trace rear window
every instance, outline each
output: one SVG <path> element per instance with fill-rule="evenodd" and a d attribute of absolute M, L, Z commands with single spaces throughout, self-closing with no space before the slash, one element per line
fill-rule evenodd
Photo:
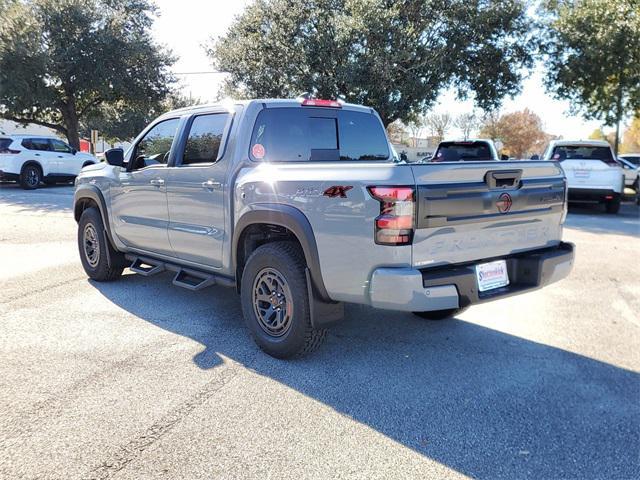
<path fill-rule="evenodd" d="M 604 161 L 608 163 L 614 162 L 613 156 L 610 148 L 603 146 L 556 146 L 553 151 L 552 160 L 560 161 L 567 160 L 591 160 Z"/>
<path fill-rule="evenodd" d="M 346 161 L 387 160 L 390 156 L 386 135 L 378 118 L 373 114 L 343 110 L 303 107 L 298 108 L 278 108 L 264 109 L 258 114 L 252 135 L 250 153 L 252 159 L 270 161 Z"/>
<path fill-rule="evenodd" d="M 437 162 L 475 161 L 490 161 L 495 160 L 490 147 L 486 142 L 441 142 L 433 157 L 432 161 Z"/>
<path fill-rule="evenodd" d="M 4 150 L 8 149 L 12 142 L 12 139 L 8 138 L 0 138 L 0 150 Z"/>

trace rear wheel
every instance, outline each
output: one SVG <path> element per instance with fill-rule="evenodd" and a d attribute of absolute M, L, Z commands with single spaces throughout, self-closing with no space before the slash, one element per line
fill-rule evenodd
<path fill-rule="evenodd" d="M 117 279 L 123 273 L 125 262 L 124 256 L 113 248 L 106 237 L 101 215 L 95 207 L 90 207 L 83 211 L 79 221 L 78 230 L 78 244 L 81 262 L 85 271 L 90 278 L 97 281 L 111 281 Z"/>
<path fill-rule="evenodd" d="M 607 213 L 612 214 L 617 214 L 619 211 L 621 203 L 621 199 L 620 196 L 617 196 L 612 199 L 607 201 L 605 205 L 606 211 Z"/>
<path fill-rule="evenodd" d="M 309 299 L 305 274 L 306 262 L 299 246 L 292 242 L 273 242 L 259 247 L 251 254 L 243 270 L 241 286 L 241 300 L 245 322 L 258 346 L 266 353 L 277 358 L 289 358 L 313 352 L 320 346 L 326 336 L 326 329 L 314 329 L 311 323 Z"/>
<path fill-rule="evenodd" d="M 440 310 L 421 312 L 413 312 L 413 314 L 421 318 L 434 321 L 438 321 L 447 319 L 455 316 L 465 311 L 468 307 L 463 308 L 449 309 L 444 310 Z"/>
<path fill-rule="evenodd" d="M 23 189 L 30 190 L 37 189 L 42 179 L 42 174 L 40 169 L 37 165 L 31 164 L 25 166 L 22 170 L 20 176 L 20 184 Z"/>

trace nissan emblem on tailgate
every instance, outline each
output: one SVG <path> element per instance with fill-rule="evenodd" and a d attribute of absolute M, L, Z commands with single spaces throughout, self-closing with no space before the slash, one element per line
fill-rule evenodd
<path fill-rule="evenodd" d="M 512 197 L 507 193 L 502 193 L 498 198 L 497 202 L 496 200 L 496 205 L 500 213 L 506 213 L 511 209 L 513 201 L 512 202 Z"/>

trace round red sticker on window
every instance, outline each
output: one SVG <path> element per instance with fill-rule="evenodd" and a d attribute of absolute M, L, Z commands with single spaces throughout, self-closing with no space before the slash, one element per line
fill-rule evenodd
<path fill-rule="evenodd" d="M 264 158 L 265 154 L 265 150 L 262 144 L 256 143 L 252 148 L 252 154 L 255 158 L 260 159 Z"/>

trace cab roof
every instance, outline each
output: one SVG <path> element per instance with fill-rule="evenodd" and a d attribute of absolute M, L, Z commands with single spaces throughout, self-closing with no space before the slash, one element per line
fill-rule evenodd
<path fill-rule="evenodd" d="M 552 146 L 583 146 L 587 147 L 591 146 L 592 147 L 596 146 L 601 147 L 610 147 L 610 145 L 607 141 L 599 140 L 555 140 L 551 142 Z"/>
<path fill-rule="evenodd" d="M 240 100 L 224 100 L 219 102 L 197 105 L 189 106 L 173 110 L 165 113 L 162 117 L 170 115 L 181 114 L 181 115 L 211 110 L 220 108 L 230 110 L 235 106 L 247 106 L 253 104 L 263 104 L 266 108 L 273 107 L 302 107 L 302 103 L 305 99 L 286 99 L 264 98 L 262 99 Z M 355 110 L 370 113 L 374 112 L 373 108 L 351 103 L 341 102 L 341 109 Z M 331 108 L 329 107 L 317 106 L 312 108 Z"/>

